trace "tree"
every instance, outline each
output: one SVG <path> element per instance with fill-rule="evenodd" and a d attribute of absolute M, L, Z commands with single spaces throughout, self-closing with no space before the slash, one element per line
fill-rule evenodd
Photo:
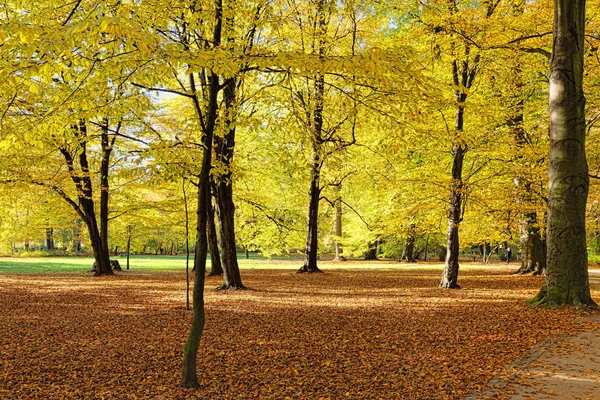
<path fill-rule="evenodd" d="M 554 10 L 553 45 L 550 69 L 550 140 L 549 189 L 547 219 L 547 271 L 543 286 L 538 294 L 530 303 L 535 306 L 554 307 L 566 304 L 578 306 L 597 307 L 590 294 L 587 259 L 585 216 L 589 184 L 588 170 L 585 149 L 586 124 L 585 115 L 585 97 L 583 92 L 585 12 L 586 0 L 554 0 Z"/>

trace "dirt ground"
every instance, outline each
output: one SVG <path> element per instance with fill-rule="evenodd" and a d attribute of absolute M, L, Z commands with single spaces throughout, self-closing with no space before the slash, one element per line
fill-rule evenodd
<path fill-rule="evenodd" d="M 438 289 L 440 272 L 415 269 L 399 271 L 337 270 L 315 275 L 297 275 L 291 271 L 243 270 L 243 281 L 251 290 L 219 293 L 208 289 L 217 286 L 220 278 L 208 278 L 206 296 L 207 322 L 199 353 L 198 368 L 202 389 L 178 389 L 183 345 L 189 329 L 191 314 L 185 308 L 185 275 L 181 273 L 123 273 L 113 277 L 94 278 L 79 274 L 0 275 L 0 399 L 40 398 L 137 399 L 459 399 L 470 395 L 493 396 L 487 383 L 549 341 L 593 333 L 597 325 L 575 310 L 546 311 L 530 309 L 522 303 L 535 295 L 541 284 L 541 277 L 518 277 L 503 268 L 461 272 L 460 282 L 464 289 L 451 291 Z"/>

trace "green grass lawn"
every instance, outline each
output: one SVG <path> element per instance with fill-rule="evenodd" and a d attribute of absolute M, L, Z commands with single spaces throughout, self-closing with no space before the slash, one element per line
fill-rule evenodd
<path fill-rule="evenodd" d="M 19 258 L 0 258 L 0 273 L 85 273 L 92 269 L 93 259 L 88 257 L 53 257 Z M 344 262 L 320 261 L 319 265 L 323 270 L 342 269 L 408 270 L 413 269 L 442 270 L 444 264 L 439 262 L 431 263 L 403 263 L 382 260 L 372 261 L 357 260 Z M 186 266 L 186 255 L 170 256 L 131 256 L 130 261 L 131 272 L 141 272 L 184 271 Z M 303 261 L 301 258 L 280 257 L 270 259 L 253 254 L 249 259 L 245 259 L 243 254 L 238 254 L 240 269 L 288 269 L 293 271 L 301 266 Z M 460 267 L 470 269 L 489 268 L 489 265 L 467 262 L 463 262 Z M 111 257 L 120 261 L 122 268 L 126 269 L 126 257 Z M 193 256 L 190 256 L 190 269 L 193 264 Z M 513 268 L 518 264 L 512 263 Z"/>

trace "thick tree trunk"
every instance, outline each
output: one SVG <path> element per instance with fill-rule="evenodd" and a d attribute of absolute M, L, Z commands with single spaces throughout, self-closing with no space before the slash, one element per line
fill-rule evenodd
<path fill-rule="evenodd" d="M 53 250 L 55 249 L 54 245 L 53 232 L 53 228 L 46 228 L 46 249 L 49 250 Z"/>
<path fill-rule="evenodd" d="M 404 259 L 409 262 L 414 262 L 416 261 L 414 257 L 415 237 L 415 225 L 411 225 L 408 230 L 408 232 L 405 246 L 404 251 Z"/>
<path fill-rule="evenodd" d="M 318 215 L 321 189 L 318 182 L 318 174 L 313 174 L 309 194 L 310 195 L 308 212 L 307 235 L 304 253 L 305 253 L 305 258 L 304 265 L 296 273 L 308 273 L 323 272 L 317 267 L 318 245 Z M 313 171 L 317 168 L 313 164 Z"/>
<path fill-rule="evenodd" d="M 374 241 L 376 242 L 369 242 L 368 245 L 367 251 L 365 255 L 365 260 L 377 260 L 378 240 Z"/>
<path fill-rule="evenodd" d="M 225 172 L 217 178 L 216 187 L 216 209 L 219 222 L 219 228 L 221 243 L 221 257 L 223 273 L 223 284 L 216 289 L 246 289 L 242 282 L 237 257 L 237 251 L 235 237 L 235 208 L 233 200 L 233 191 L 231 165 L 233 160 L 235 143 L 236 87 L 238 81 L 234 78 L 230 78 L 224 88 L 223 97 L 225 105 L 225 115 L 226 135 L 222 138 L 216 137 L 216 160 L 221 164 L 220 166 Z"/>
<path fill-rule="evenodd" d="M 112 152 L 112 144 L 109 140 L 109 129 L 108 120 L 104 119 L 102 122 L 101 131 L 101 142 L 102 150 L 100 170 L 100 235 L 102 250 L 101 248 L 102 258 L 106 253 L 106 258 L 109 258 L 108 231 L 109 197 L 109 178 L 110 156 Z M 103 275 L 106 271 L 98 273 Z M 112 271 L 110 267 L 110 259 L 109 262 L 109 269 Z"/>
<path fill-rule="evenodd" d="M 587 259 L 585 215 L 589 181 L 585 150 L 586 125 L 585 116 L 585 98 L 583 92 L 583 76 L 585 13 L 585 0 L 554 0 L 554 34 L 553 49 L 550 70 L 550 139 L 549 190 L 547 222 L 547 271 L 544 283 L 539 293 L 530 303 L 535 306 L 554 307 L 566 304 L 597 307 L 590 294 Z"/>
<path fill-rule="evenodd" d="M 540 230 L 537 219 L 537 213 L 533 212 L 523 215 L 520 225 L 521 266 L 516 274 L 526 274 L 531 273 L 534 275 L 540 275 L 545 271 L 546 265 L 546 257 L 545 242 L 541 239 Z"/>
<path fill-rule="evenodd" d="M 217 230 L 215 222 L 215 210 L 211 203 L 208 208 L 208 212 L 209 212 L 207 221 L 208 225 L 208 240 L 209 250 L 211 262 L 211 268 L 209 276 L 218 276 L 223 274 L 223 270 L 219 250 L 217 234 Z"/>

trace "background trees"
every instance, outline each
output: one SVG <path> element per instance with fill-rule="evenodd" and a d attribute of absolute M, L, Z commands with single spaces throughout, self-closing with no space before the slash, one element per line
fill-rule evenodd
<path fill-rule="evenodd" d="M 522 250 L 522 272 L 541 271 L 544 263 L 546 135 L 549 120 L 546 61 L 552 45 L 550 2 L 415 2 L 325 1 L 298 2 L 288 1 L 222 2 L 220 19 L 210 7 L 182 0 L 165 7 L 155 4 L 74 5 L 70 7 L 9 2 L 3 5 L 0 140 L 2 181 L 8 185 L 2 205 L 2 225 L 18 227 L 19 237 L 7 232 L 1 238 L 5 255 L 36 239 L 39 248 L 52 228 L 55 244 L 72 249 L 77 222 L 95 233 L 84 240 L 90 250 L 95 241 L 100 254 L 129 247 L 136 252 L 171 254 L 181 250 L 185 241 L 181 180 L 197 184 L 204 150 L 202 138 L 213 123 L 211 175 L 217 215 L 217 229 L 226 272 L 235 265 L 235 251 L 243 248 L 268 254 L 308 254 L 307 270 L 314 267 L 319 253 L 334 253 L 336 244 L 342 244 L 345 256 L 409 258 L 431 259 L 450 249 L 449 269 L 460 252 L 481 254 L 509 242 Z M 584 51 L 588 99 L 587 142 L 597 142 L 597 63 L 596 13 L 589 13 Z M 597 193 L 592 180 L 587 226 L 597 236 Z M 448 226 L 456 227 L 460 220 L 462 243 L 445 244 Z M 591 147 L 589 153 L 591 176 L 596 176 L 598 153 Z M 235 272 L 226 273 L 225 285 L 242 286 Z M 448 175 L 463 155 L 461 176 Z M 43 199 L 47 207 L 36 207 L 36 199 Z M 84 155 L 89 166 L 77 166 Z M 446 221 L 453 203 L 452 223 Z M 95 229 L 89 215 L 97 216 Z M 220 41 L 214 36 L 219 25 Z"/>

